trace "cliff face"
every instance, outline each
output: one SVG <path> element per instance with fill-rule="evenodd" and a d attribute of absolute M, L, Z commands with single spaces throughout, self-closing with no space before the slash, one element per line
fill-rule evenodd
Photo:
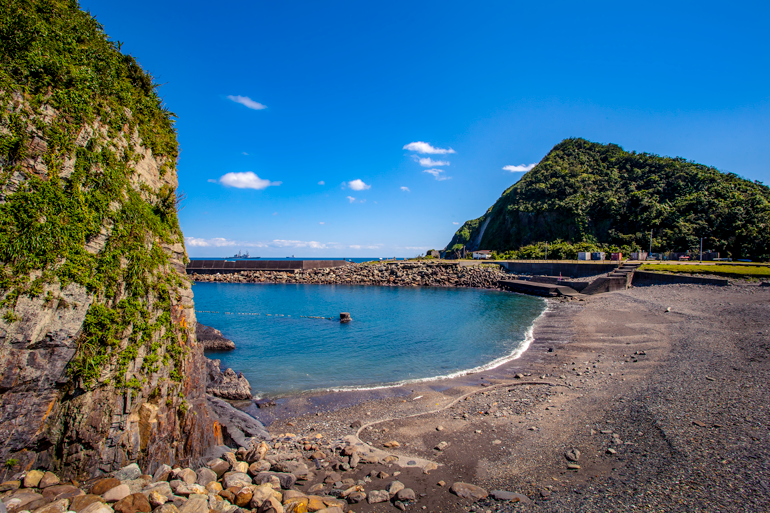
<path fill-rule="evenodd" d="M 698 248 L 702 236 L 704 247 L 738 258 L 770 259 L 770 190 L 767 186 L 684 159 L 625 151 L 617 145 L 593 143 L 583 139 L 567 139 L 556 145 L 539 164 L 503 193 L 499 200 L 481 217 L 467 222 L 459 229 L 446 248 L 465 244 L 469 249 L 516 250 L 528 245 L 554 241 L 648 248 L 651 229 L 654 234 L 653 251 L 682 251 Z"/>
<path fill-rule="evenodd" d="M 192 292 L 184 270 L 186 255 L 176 213 L 176 140 L 170 113 L 162 108 L 150 78 L 130 56 L 122 55 L 94 20 L 71 1 L 25 2 L 4 0 L 0 20 L 0 311 L 0 462 L 15 457 L 22 468 L 43 467 L 95 474 L 138 461 L 143 467 L 195 459 L 222 439 L 221 430 L 205 403 L 206 369 L 201 347 L 196 341 Z"/>

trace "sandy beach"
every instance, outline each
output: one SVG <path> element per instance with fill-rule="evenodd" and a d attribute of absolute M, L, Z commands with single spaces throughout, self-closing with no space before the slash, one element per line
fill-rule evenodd
<path fill-rule="evenodd" d="M 277 406 L 253 411 L 276 437 L 291 434 L 329 438 L 358 435 L 361 442 L 399 457 L 399 463 L 360 465 L 340 477 L 367 480 L 367 491 L 386 487 L 394 476 L 417 494 L 417 501 L 407 509 L 433 511 L 513 511 L 533 509 L 548 511 L 617 511 L 643 509 L 658 511 L 766 511 L 770 506 L 770 403 L 767 399 L 770 363 L 770 289 L 752 282 L 728 286 L 674 285 L 643 287 L 590 297 L 587 301 L 551 302 L 547 313 L 537 321 L 531 346 L 520 358 L 489 371 L 452 379 L 370 391 L 332 393 L 280 401 Z M 457 481 L 520 494 L 517 501 L 461 499 L 448 490 Z M 353 511 L 395 511 L 392 503 L 361 503 L 350 506 Z M 298 484 L 305 490 L 325 480 L 323 470 L 312 480 Z M 398 442 L 398 447 L 384 447 L 387 442 Z"/>

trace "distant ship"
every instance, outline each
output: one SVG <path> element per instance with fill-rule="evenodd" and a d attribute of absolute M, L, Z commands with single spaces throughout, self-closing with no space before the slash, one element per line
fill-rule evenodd
<path fill-rule="evenodd" d="M 230 257 L 225 257 L 227 258 L 248 259 L 258 259 L 262 257 L 256 256 L 250 256 L 248 251 L 244 254 L 243 254 L 239 251 L 238 253 Z"/>

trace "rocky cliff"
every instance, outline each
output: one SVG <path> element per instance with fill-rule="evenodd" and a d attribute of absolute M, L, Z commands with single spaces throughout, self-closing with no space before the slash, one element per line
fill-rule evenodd
<path fill-rule="evenodd" d="M 162 107 L 151 77 L 107 38 L 97 21 L 69 1 L 26 2 L 5 0 L 0 15 L 0 338 L 0 459 L 21 468 L 55 468 L 90 474 L 116 469 L 136 460 L 145 468 L 199 458 L 208 447 L 222 442 L 221 429 L 208 408 L 205 395 L 206 370 L 201 346 L 196 342 L 192 292 L 184 271 L 186 254 L 176 212 L 177 146 L 172 114 Z"/>

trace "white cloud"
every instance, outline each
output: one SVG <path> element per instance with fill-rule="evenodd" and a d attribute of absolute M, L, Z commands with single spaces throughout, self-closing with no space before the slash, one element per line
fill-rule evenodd
<path fill-rule="evenodd" d="M 503 167 L 502 169 L 512 172 L 527 172 L 534 168 L 538 163 L 533 163 L 525 166 L 524 164 L 518 166 L 514 165 L 508 165 Z"/>
<path fill-rule="evenodd" d="M 409 188 L 405 186 L 401 186 L 400 188 L 401 190 L 406 192 L 410 192 L 410 189 Z"/>
<path fill-rule="evenodd" d="M 428 173 L 434 176 L 434 178 L 438 181 L 442 181 L 451 179 L 451 177 L 440 175 L 445 171 L 441 169 L 426 169 L 428 170 L 423 170 L 423 172 Z"/>
<path fill-rule="evenodd" d="M 242 189 L 252 189 L 261 190 L 271 186 L 278 186 L 282 184 L 280 181 L 274 182 L 264 179 L 260 179 L 254 172 L 244 172 L 238 173 L 232 172 L 224 175 L 219 179 L 219 182 L 226 186 Z"/>
<path fill-rule="evenodd" d="M 370 189 L 372 185 L 368 185 L 363 182 L 363 181 L 359 179 L 356 179 L 349 182 L 347 182 L 347 186 L 351 189 L 356 191 L 360 191 Z"/>
<path fill-rule="evenodd" d="M 453 225 L 459 225 L 459 222 L 452 222 Z"/>
<path fill-rule="evenodd" d="M 278 212 L 275 212 L 271 215 L 275 216 L 279 215 Z"/>
<path fill-rule="evenodd" d="M 321 186 L 325 185 L 325 181 L 321 180 L 323 181 L 319 181 L 318 184 L 319 185 L 323 185 Z"/>
<path fill-rule="evenodd" d="M 423 167 L 445 166 L 449 166 L 451 162 L 447 161 L 437 160 L 436 162 L 429 157 L 421 158 L 417 156 L 413 156 L 414 159 L 419 162 L 419 164 Z"/>
<path fill-rule="evenodd" d="M 402 148 L 404 149 L 418 153 L 425 154 L 452 154 L 457 153 L 452 148 L 444 149 L 440 148 L 436 148 L 425 142 L 417 141 L 418 142 L 413 142 L 406 145 Z"/>
<path fill-rule="evenodd" d="M 352 203 L 357 199 L 351 196 L 347 196 L 347 198 L 351 204 Z"/>
<path fill-rule="evenodd" d="M 269 241 L 248 241 L 220 238 L 214 238 L 208 239 L 192 237 L 185 237 L 185 242 L 188 247 L 228 247 L 251 248 L 302 248 L 325 249 L 338 245 L 335 243 L 324 243 L 316 241 L 283 240 L 277 239 Z"/>
<path fill-rule="evenodd" d="M 242 155 L 246 156 L 250 155 L 246 152 L 242 152 Z"/>
<path fill-rule="evenodd" d="M 319 225 L 325 225 L 325 222 L 319 222 Z"/>
<path fill-rule="evenodd" d="M 259 110 L 266 109 L 266 106 L 258 102 L 251 100 L 249 97 L 236 95 L 228 95 L 227 98 L 232 101 L 240 104 L 245 106 L 250 109 L 255 110 Z"/>
<path fill-rule="evenodd" d="M 214 179 L 208 179 L 207 182 L 212 183 L 217 183 L 218 181 Z"/>

